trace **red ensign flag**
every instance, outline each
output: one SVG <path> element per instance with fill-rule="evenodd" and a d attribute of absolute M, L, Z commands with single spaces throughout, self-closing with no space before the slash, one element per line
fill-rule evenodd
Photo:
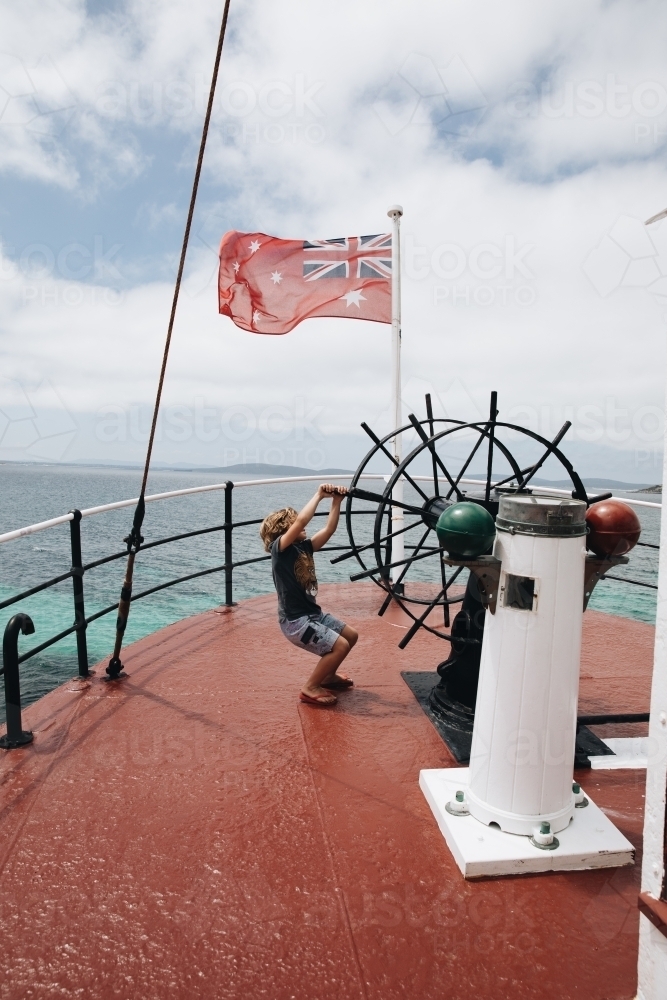
<path fill-rule="evenodd" d="M 305 319 L 315 317 L 343 317 L 391 323 L 392 235 L 364 236 L 317 241 L 285 240 L 258 233 L 248 234 L 231 231 L 223 236 L 220 247 L 219 288 L 219 312 L 232 318 L 236 325 L 250 332 L 265 334 L 285 334 Z"/>

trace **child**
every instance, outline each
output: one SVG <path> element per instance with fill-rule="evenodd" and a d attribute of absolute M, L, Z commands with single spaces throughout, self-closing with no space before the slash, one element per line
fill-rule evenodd
<path fill-rule="evenodd" d="M 300 701 L 320 706 L 333 706 L 338 700 L 331 690 L 346 690 L 354 685 L 350 678 L 337 674 L 338 668 L 357 641 L 359 635 L 354 629 L 321 610 L 316 601 L 318 587 L 312 553 L 321 549 L 336 531 L 342 500 L 348 489 L 323 483 L 313 497 L 300 512 L 288 507 L 268 515 L 261 524 L 260 533 L 265 549 L 271 552 L 273 577 L 278 596 L 278 612 L 281 631 L 290 642 L 320 657 L 315 669 L 301 690 Z M 326 525 L 308 540 L 305 530 L 324 496 L 332 496 L 331 508 Z"/>

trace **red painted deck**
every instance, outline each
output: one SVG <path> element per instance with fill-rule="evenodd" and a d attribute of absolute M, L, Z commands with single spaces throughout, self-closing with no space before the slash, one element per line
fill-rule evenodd
<path fill-rule="evenodd" d="M 130 676 L 120 684 L 68 683 L 25 711 L 23 723 L 36 731 L 34 745 L 0 756 L 2 936 L 0 979 L 6 998 L 184 998 L 273 1000 L 535 998 L 618 1000 L 635 997 L 639 868 L 463 882 L 418 786 L 418 769 L 454 764 L 441 740 L 398 674 L 401 669 L 429 669 L 445 656 L 446 645 L 422 633 L 401 654 L 397 628 L 377 617 L 378 590 L 369 584 L 322 587 L 323 605 L 358 628 L 362 638 L 346 664 L 358 684 L 332 711 L 298 705 L 296 693 L 312 659 L 286 643 L 276 627 L 274 597 L 253 599 L 226 613 L 212 612 L 183 621 L 128 648 L 124 657 Z M 586 612 L 581 711 L 640 711 L 648 708 L 654 630 L 640 623 Z M 581 773 L 583 785 L 637 848 L 641 845 L 644 771 L 588 772 Z"/>

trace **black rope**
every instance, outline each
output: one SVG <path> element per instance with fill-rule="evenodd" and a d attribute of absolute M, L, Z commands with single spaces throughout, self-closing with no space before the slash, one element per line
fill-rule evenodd
<path fill-rule="evenodd" d="M 225 0 L 225 4 L 216 53 L 210 89 L 183 241 L 169 319 L 146 456 L 139 499 L 135 510 L 131 532 L 126 538 L 128 561 L 119 604 L 115 643 L 113 654 L 106 671 L 110 679 L 115 679 L 120 675 L 122 668 L 120 653 L 130 608 L 134 562 L 136 554 L 143 541 L 141 530 L 145 514 L 145 494 L 169 352 L 193 217 L 212 112 L 231 0 Z"/>

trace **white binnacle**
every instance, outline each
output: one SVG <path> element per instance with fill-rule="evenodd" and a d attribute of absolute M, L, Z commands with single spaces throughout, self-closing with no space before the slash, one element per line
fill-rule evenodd
<path fill-rule="evenodd" d="M 542 821 L 550 824 L 551 834 L 564 830 L 576 814 L 572 782 L 575 744 L 583 610 L 585 549 L 585 504 L 579 501 L 517 495 L 501 498 L 494 554 L 502 563 L 496 614 L 486 613 L 470 765 L 470 781 L 466 799 L 471 815 L 484 824 L 495 823 L 505 832 L 531 836 Z"/>

